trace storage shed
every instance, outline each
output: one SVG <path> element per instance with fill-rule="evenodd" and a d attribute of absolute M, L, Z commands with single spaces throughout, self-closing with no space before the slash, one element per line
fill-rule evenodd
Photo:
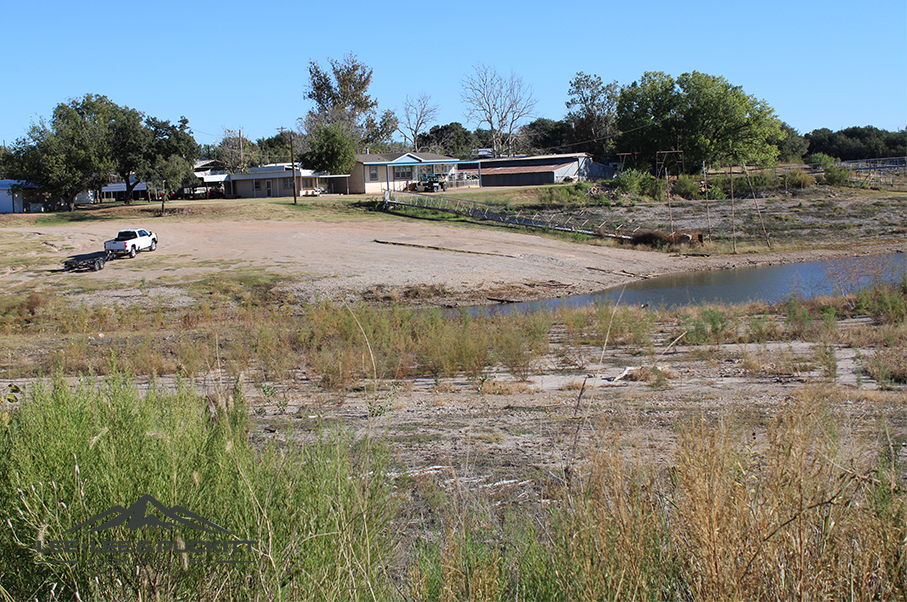
<path fill-rule="evenodd" d="M 594 162 L 593 157 L 587 153 L 487 159 L 461 163 L 460 170 L 473 174 L 480 179 L 482 187 L 503 186 L 532 186 L 584 180 L 607 179 L 614 176 L 613 170 L 605 165 Z"/>
<path fill-rule="evenodd" d="M 21 191 L 15 192 L 11 191 L 13 187 L 21 183 L 14 180 L 0 180 L 0 213 L 23 213 L 25 206 L 23 193 Z"/>

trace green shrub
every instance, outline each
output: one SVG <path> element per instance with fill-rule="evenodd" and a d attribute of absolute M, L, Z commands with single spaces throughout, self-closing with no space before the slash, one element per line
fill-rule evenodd
<path fill-rule="evenodd" d="M 505 319 L 498 320 L 494 328 L 494 342 L 495 354 L 499 362 L 516 378 L 520 380 L 528 380 L 533 364 L 541 358 L 548 350 L 548 339 L 551 322 L 550 315 L 545 312 L 535 312 L 517 316 L 505 316 Z"/>
<path fill-rule="evenodd" d="M 781 176 L 784 183 L 787 188 L 807 189 L 815 183 L 815 178 L 804 171 L 798 169 L 786 172 Z"/>
<path fill-rule="evenodd" d="M 681 175 L 673 182 L 671 187 L 672 193 L 686 199 L 696 199 L 701 198 L 699 179 L 692 176 Z"/>
<path fill-rule="evenodd" d="M 824 166 L 824 180 L 828 185 L 835 186 L 842 186 L 846 184 L 850 178 L 851 172 L 847 167 L 840 165 L 833 165 L 829 164 Z"/>
<path fill-rule="evenodd" d="M 766 171 L 759 171 L 749 174 L 749 180 L 744 176 L 745 189 L 749 194 L 753 190 L 763 192 L 778 189 L 781 184 L 781 180 L 775 175 Z"/>
<path fill-rule="evenodd" d="M 711 198 L 720 198 L 714 194 L 716 190 L 723 194 L 725 198 L 731 198 L 732 194 L 736 199 L 750 194 L 750 188 L 747 179 L 743 176 L 718 176 L 711 182 L 713 194 Z"/>
<path fill-rule="evenodd" d="M 717 200 L 726 200 L 727 196 L 720 186 L 714 184 L 710 182 L 708 191 L 707 196 L 708 199 Z"/>
<path fill-rule="evenodd" d="M 803 303 L 801 298 L 796 295 L 791 295 L 787 300 L 784 305 L 787 329 L 787 333 L 790 339 L 805 339 L 811 336 L 814 319 L 809 310 Z"/>
<path fill-rule="evenodd" d="M 836 163 L 838 160 L 824 153 L 814 153 L 809 155 L 804 158 L 804 162 L 809 165 L 816 165 L 823 164 Z"/>
<path fill-rule="evenodd" d="M 657 179 L 652 176 L 647 174 L 642 183 L 642 191 L 644 195 L 657 200 L 663 200 L 667 189 L 667 184 L 665 180 L 661 179 Z"/>
<path fill-rule="evenodd" d="M 540 204 L 545 205 L 558 205 L 583 204 L 589 201 L 588 192 L 591 185 L 582 181 L 571 184 L 563 184 L 538 189 L 538 196 Z"/>
<path fill-rule="evenodd" d="M 631 195 L 640 195 L 643 191 L 643 186 L 646 179 L 652 177 L 647 174 L 634 169 L 629 169 L 618 174 L 614 181 L 616 188 L 623 193 Z"/>

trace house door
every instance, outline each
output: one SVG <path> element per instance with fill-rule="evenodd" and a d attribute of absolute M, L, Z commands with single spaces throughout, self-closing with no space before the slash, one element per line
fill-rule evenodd
<path fill-rule="evenodd" d="M 266 197 L 271 197 L 272 195 L 272 184 L 270 180 L 266 180 Z"/>

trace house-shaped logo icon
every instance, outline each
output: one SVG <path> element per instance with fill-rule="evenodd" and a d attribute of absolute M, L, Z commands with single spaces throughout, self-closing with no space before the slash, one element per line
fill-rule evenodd
<path fill-rule="evenodd" d="M 180 506 L 167 507 L 150 495 L 144 495 L 128 508 L 118 505 L 114 506 L 105 512 L 95 516 L 65 531 L 66 534 L 76 531 L 85 527 L 90 527 L 88 531 L 94 533 L 116 527 L 123 526 L 133 531 L 146 527 L 160 527 L 168 529 L 181 526 L 212 534 L 224 534 L 235 537 L 230 531 Z M 157 510 L 158 515 L 148 514 L 149 506 Z"/>

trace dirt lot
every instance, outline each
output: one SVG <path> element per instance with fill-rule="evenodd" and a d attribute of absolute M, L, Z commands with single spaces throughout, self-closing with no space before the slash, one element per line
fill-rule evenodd
<path fill-rule="evenodd" d="M 802 261 L 833 256 L 890 252 L 907 248 L 904 235 L 892 226 L 892 210 L 888 207 L 858 221 L 861 231 L 842 239 L 824 230 L 811 231 L 810 239 L 823 243 L 821 247 L 773 252 L 755 234 L 740 241 L 751 252 L 706 256 L 700 248 L 680 248 L 672 252 L 653 252 L 618 246 L 582 244 L 525 232 L 462 224 L 390 218 L 361 221 L 293 221 L 181 220 L 159 219 L 87 221 L 55 226 L 25 225 L 5 226 L 4 216 L 0 216 L 0 281 L 11 290 L 92 291 L 74 299 L 88 304 L 114 296 L 122 303 L 139 294 L 139 285 L 173 302 L 192 302 L 179 296 L 180 285 L 205 276 L 262 271 L 284 277 L 301 302 L 323 299 L 395 298 L 407 289 L 432 287 L 431 296 L 416 296 L 419 303 L 441 306 L 551 298 L 591 293 L 639 279 L 669 273 Z M 133 260 L 114 260 L 102 272 L 73 274 L 61 271 L 61 262 L 68 257 L 103 249 L 103 243 L 123 227 L 151 228 L 159 235 L 159 249 Z M 633 208 L 633 221 L 623 217 L 622 223 L 658 226 L 668 218 L 669 208 L 661 203 Z M 679 227 L 704 229 L 703 206 L 687 204 L 687 209 L 674 208 Z M 716 237 L 726 225 L 725 206 L 713 206 Z M 752 206 L 738 209 L 738 220 L 752 223 L 755 216 Z M 786 205 L 776 203 L 776 210 L 784 215 Z"/>
<path fill-rule="evenodd" d="M 293 277 L 301 300 L 353 298 L 372 288 L 398 289 L 417 286 L 437 286 L 449 292 L 445 299 L 435 299 L 440 304 L 479 300 L 486 296 L 500 296 L 502 289 L 519 298 L 540 298 L 594 292 L 642 276 L 703 268 L 704 261 L 687 257 L 577 244 L 527 234 L 468 227 L 396 220 L 361 223 L 262 222 L 170 223 L 151 224 L 160 239 L 158 251 L 130 260 L 111 261 L 102 272 L 73 274 L 59 272 L 58 263 L 70 255 L 95 251 L 123 224 L 81 224 L 48 227 L 3 229 L 7 236 L 14 232 L 45 247 L 30 253 L 33 258 L 53 263 L 7 270 L 4 281 L 36 287 L 59 286 L 78 281 L 116 282 L 133 289 L 140 281 L 177 283 L 198 276 L 245 270 L 261 270 Z"/>
<path fill-rule="evenodd" d="M 735 417 L 759 439 L 768 420 L 804 386 L 829 386 L 829 404 L 855 431 L 870 432 L 884 420 L 907 435 L 907 397 L 902 391 L 884 392 L 862 375 L 855 357 L 864 350 L 837 348 L 837 376 L 830 380 L 813 361 L 815 351 L 810 344 L 768 344 L 746 349 L 725 345 L 708 352 L 662 341 L 646 356 L 633 349 L 584 349 L 584 359 L 566 369 L 553 353 L 527 382 L 517 382 L 504 373 L 489 374 L 486 381 L 418 379 L 340 394 L 323 392 L 301 372 L 292 383 L 265 383 L 247 374 L 243 384 L 254 403 L 258 436 L 303 441 L 338 423 L 387 440 L 405 470 L 496 489 L 537 490 L 546 479 L 563 478 L 566 466 L 583 455 L 608 428 L 618 429 L 629 443 L 652 448 L 660 455 L 670 454 L 678 422 L 699 415 Z M 447 306 L 486 303 L 491 299 L 524 300 L 590 293 L 657 274 L 807 260 L 830 256 L 907 250 L 907 240 L 887 225 L 883 237 L 867 234 L 835 245 L 789 251 L 707 256 L 697 249 L 663 252 L 578 243 L 524 232 L 389 217 L 356 221 L 190 221 L 172 220 L 80 222 L 48 226 L 0 221 L 0 280 L 7 291 L 51 291 L 71 297 L 75 303 L 197 303 L 183 285 L 204 276 L 259 272 L 282 275 L 299 302 L 326 299 L 355 301 L 405 298 L 405 291 L 431 287 L 433 294 L 415 300 L 422 305 Z M 102 272 L 62 272 L 60 262 L 71 255 L 95 251 L 121 227 L 149 227 L 159 234 L 158 251 L 111 262 Z M 656 364 L 670 376 L 658 385 L 621 376 L 627 368 Z M 200 390 L 213 395 L 225 377 L 214 373 L 197 379 Z M 745 359 L 763 368 L 744 367 Z"/>

